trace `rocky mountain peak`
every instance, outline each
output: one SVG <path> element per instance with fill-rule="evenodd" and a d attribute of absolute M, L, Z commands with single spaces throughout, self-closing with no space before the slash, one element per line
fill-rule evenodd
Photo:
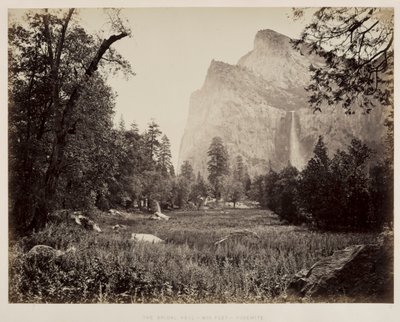
<path fill-rule="evenodd" d="M 273 53 L 281 53 L 284 51 L 290 51 L 291 47 L 290 38 L 273 30 L 266 29 L 258 31 L 255 37 L 254 42 L 254 50 L 262 50 L 267 51 Z"/>
<path fill-rule="evenodd" d="M 226 62 L 217 61 L 213 59 L 211 62 L 209 67 L 207 73 L 205 84 L 207 84 L 207 81 L 210 81 L 223 78 L 227 76 L 232 70 L 235 66 L 225 63 Z"/>
<path fill-rule="evenodd" d="M 208 73 L 219 72 L 220 70 L 230 66 L 229 64 L 224 62 L 212 59 L 212 60 L 209 67 L 208 72 Z"/>
<path fill-rule="evenodd" d="M 302 54 L 293 48 L 290 42 L 290 38 L 272 30 L 266 29 L 258 32 L 255 37 L 253 50 L 238 60 L 238 65 L 248 69 L 254 73 L 261 76 L 266 80 L 275 84 L 275 85 L 284 89 L 294 88 L 306 95 L 304 88 L 309 81 L 309 74 L 308 69 L 314 58 L 306 54 Z"/>
<path fill-rule="evenodd" d="M 309 65 L 317 63 L 319 58 L 309 55 L 306 49 L 302 54 L 293 48 L 288 37 L 267 28 L 258 32 L 255 37 L 253 50 L 242 57 L 236 65 L 213 60 L 210 64 L 204 84 L 200 90 L 194 92 L 191 97 L 187 124 L 180 147 L 179 166 L 186 160 L 190 161 L 196 173 L 199 171 L 207 177 L 207 151 L 213 137 L 220 136 L 227 147 L 229 155 L 233 159 L 238 155 L 242 156 L 251 176 L 265 173 L 271 165 L 276 171 L 287 165 L 293 154 L 293 147 L 297 148 L 298 159 L 306 161 L 310 158 L 319 135 L 323 135 L 330 151 L 345 148 L 353 138 L 362 139 L 373 148 L 379 148 L 385 134 L 384 117 L 378 108 L 367 117 L 363 115 L 348 117 L 341 108 L 326 108 L 323 113 L 313 113 L 307 102 L 308 97 L 304 88 L 310 81 Z"/>

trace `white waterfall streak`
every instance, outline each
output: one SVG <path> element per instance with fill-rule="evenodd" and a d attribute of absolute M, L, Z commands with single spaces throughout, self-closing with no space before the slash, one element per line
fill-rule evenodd
<path fill-rule="evenodd" d="M 304 161 L 301 155 L 300 150 L 300 144 L 297 133 L 295 123 L 295 111 L 291 111 L 291 119 L 290 140 L 290 164 L 300 170 L 302 169 L 304 165 Z"/>

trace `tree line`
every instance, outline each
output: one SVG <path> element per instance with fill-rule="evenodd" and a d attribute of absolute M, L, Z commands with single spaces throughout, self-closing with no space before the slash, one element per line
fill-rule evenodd
<path fill-rule="evenodd" d="M 179 201 L 180 206 L 188 202 L 199 203 L 199 198 L 204 199 L 208 197 L 214 198 L 218 202 L 222 200 L 232 202 L 234 208 L 238 201 L 248 197 L 251 184 L 251 180 L 247 169 L 240 154 L 231 160 L 223 141 L 221 137 L 214 137 L 211 142 L 205 158 L 207 158 L 207 165 L 208 175 L 206 181 L 199 171 L 195 179 L 192 166 L 188 160 L 183 162 L 180 173 L 181 179 L 178 179 L 178 189 L 182 192 Z"/>
<path fill-rule="evenodd" d="M 339 150 L 330 159 L 322 136 L 320 136 L 315 146 L 313 156 L 308 162 L 304 170 L 300 171 L 290 165 L 278 172 L 271 169 L 266 175 L 255 178 L 253 186 L 254 197 L 262 206 L 270 209 L 275 212 L 284 220 L 290 223 L 297 224 L 307 223 L 319 229 L 338 230 L 363 230 L 380 229 L 385 225 L 392 225 L 393 219 L 393 164 L 390 159 L 377 162 L 372 161 L 373 151 L 357 139 L 353 139 L 345 151 Z"/>

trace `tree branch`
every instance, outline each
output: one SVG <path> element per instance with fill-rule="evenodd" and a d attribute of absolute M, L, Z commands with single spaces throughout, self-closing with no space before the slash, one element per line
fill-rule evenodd
<path fill-rule="evenodd" d="M 85 74 L 88 76 L 92 76 L 92 75 L 97 69 L 98 64 L 104 54 L 109 48 L 113 43 L 123 38 L 128 36 L 128 33 L 124 32 L 121 33 L 117 35 L 111 35 L 108 39 L 104 40 L 103 41 L 100 47 L 97 52 L 96 56 L 93 59 L 90 65 L 86 71 Z"/>
<path fill-rule="evenodd" d="M 45 15 L 43 15 L 44 31 L 45 40 L 47 45 L 49 58 L 51 69 L 54 64 L 54 59 L 52 47 L 52 41 L 49 26 L 49 22 L 48 17 L 49 19 L 48 13 L 48 9 L 45 9 Z"/>
<path fill-rule="evenodd" d="M 95 56 L 92 60 L 88 68 L 86 69 L 85 74 L 86 78 L 83 82 L 87 82 L 92 75 L 97 70 L 99 62 L 102 58 L 105 53 L 110 47 L 112 44 L 129 35 L 124 32 L 117 35 L 113 35 L 103 41 L 97 52 Z M 84 83 L 80 82 L 75 85 L 75 86 L 66 105 L 62 118 L 62 123 L 64 123 L 66 117 L 70 114 L 79 98 L 81 94 L 81 89 Z M 64 136 L 70 125 L 68 122 L 64 128 Z"/>
<path fill-rule="evenodd" d="M 56 56 L 55 65 L 58 70 L 60 64 L 61 52 L 62 54 L 63 46 L 65 41 L 65 37 L 66 31 L 68 27 L 70 20 L 73 14 L 75 9 L 73 8 L 69 9 L 69 10 L 67 15 L 62 26 L 61 35 L 58 44 L 57 43 Z"/>

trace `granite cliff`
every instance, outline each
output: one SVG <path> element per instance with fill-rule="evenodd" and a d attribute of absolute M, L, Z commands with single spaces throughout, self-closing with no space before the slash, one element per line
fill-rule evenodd
<path fill-rule="evenodd" d="M 251 176 L 265 173 L 270 166 L 278 171 L 290 162 L 301 168 L 312 155 L 313 148 L 319 135 L 323 135 L 332 155 L 338 148 L 345 148 L 352 138 L 360 138 L 374 148 L 381 149 L 385 134 L 384 117 L 381 109 L 377 108 L 369 115 L 357 114 L 349 116 L 339 107 L 324 108 L 322 113 L 313 113 L 307 102 L 307 94 L 304 88 L 309 81 L 309 65 L 322 63 L 319 58 L 311 55 L 305 50 L 300 52 L 293 49 L 290 43 L 290 38 L 271 30 L 262 30 L 257 33 L 254 42 L 254 49 L 241 58 L 235 66 L 212 60 L 205 81 L 201 89 L 194 92 L 190 97 L 188 119 L 180 147 L 179 166 L 186 160 L 190 161 L 195 171 L 207 176 L 207 151 L 213 136 L 220 136 L 227 146 L 231 159 L 241 154 Z M 292 143 L 295 138 L 297 143 Z"/>

